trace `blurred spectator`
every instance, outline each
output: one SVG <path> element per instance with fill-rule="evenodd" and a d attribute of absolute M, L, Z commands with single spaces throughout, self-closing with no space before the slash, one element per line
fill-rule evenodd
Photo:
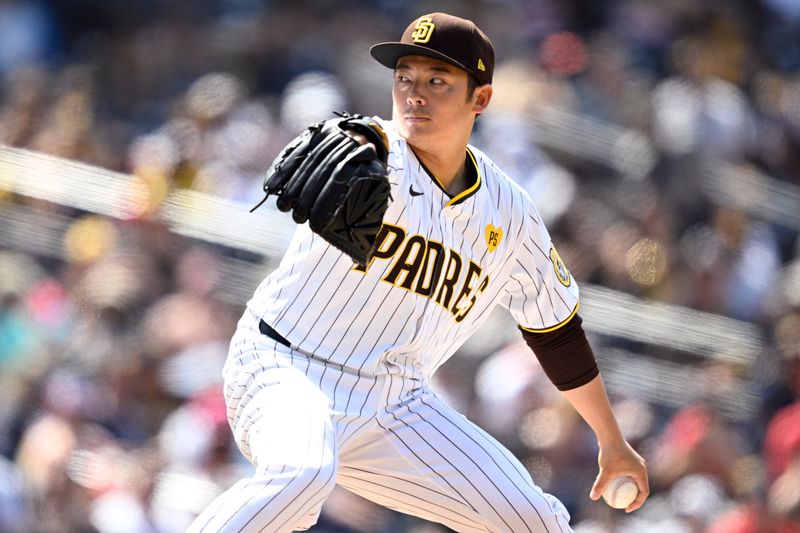
<path fill-rule="evenodd" d="M 44 61 L 50 53 L 54 52 L 52 44 L 56 37 L 52 14 L 47 7 L 47 3 L 34 0 L 4 0 L 0 5 L 0 75 L 15 68 Z"/>

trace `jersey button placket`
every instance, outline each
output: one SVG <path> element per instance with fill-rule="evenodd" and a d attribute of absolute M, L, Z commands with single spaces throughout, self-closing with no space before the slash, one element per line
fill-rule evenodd
<path fill-rule="evenodd" d="M 455 205 L 445 205 L 442 210 L 441 216 L 446 220 L 452 220 L 457 217 L 462 213 L 463 209 L 462 204 Z"/>

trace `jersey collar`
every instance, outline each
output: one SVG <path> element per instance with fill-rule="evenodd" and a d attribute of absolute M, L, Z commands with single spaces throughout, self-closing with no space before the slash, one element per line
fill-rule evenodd
<path fill-rule="evenodd" d="M 450 206 L 458 204 L 475 194 L 480 187 L 482 182 L 482 179 L 479 167 L 473 154 L 469 148 L 467 148 L 468 164 L 471 163 L 474 169 L 474 174 L 475 180 L 472 185 L 454 197 L 453 196 L 446 206 Z"/>
<path fill-rule="evenodd" d="M 478 164 L 471 150 L 467 147 L 466 151 L 467 155 L 468 165 L 471 164 L 473 169 L 474 182 L 467 188 L 455 196 L 450 195 L 438 179 L 422 162 L 414 153 L 414 156 L 420 165 L 425 172 L 443 193 L 450 199 L 445 206 L 453 206 L 462 203 L 467 199 L 475 194 L 480 187 L 482 182 L 482 178 Z M 409 145 L 409 149 L 413 152 Z"/>

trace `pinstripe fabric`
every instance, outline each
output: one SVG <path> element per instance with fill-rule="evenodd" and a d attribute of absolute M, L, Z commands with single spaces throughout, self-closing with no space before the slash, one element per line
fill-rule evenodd
<path fill-rule="evenodd" d="M 404 375 L 403 367 L 388 365 L 381 375 L 357 374 L 299 354 L 257 332 L 257 317 L 248 313 L 242 320 L 231 345 L 231 355 L 225 369 L 229 421 L 242 451 L 257 467 L 254 475 L 233 485 L 199 516 L 187 532 L 285 532 L 307 529 L 315 523 L 326 496 L 336 483 L 381 505 L 441 523 L 457 531 L 538 532 L 569 532 L 569 515 L 560 503 L 537 488 L 521 464 L 498 442 L 441 401 L 423 381 Z"/>
<path fill-rule="evenodd" d="M 520 463 L 494 439 L 444 404 L 427 386 L 430 375 L 485 321 L 494 305 L 505 305 L 522 327 L 535 330 L 556 327 L 569 318 L 578 304 L 578 288 L 555 255 L 549 235 L 530 198 L 477 149 L 469 147 L 468 161 L 472 161 L 480 182 L 472 193 L 450 199 L 388 122 L 383 123 L 390 141 L 390 177 L 393 201 L 385 215 L 375 258 L 366 270 L 356 268 L 348 259 L 304 226 L 299 227 L 280 266 L 260 284 L 238 326 L 223 373 L 229 422 L 242 453 L 256 466 L 255 473 L 227 490 L 194 522 L 189 532 L 285 532 L 312 527 L 328 494 L 337 483 L 386 507 L 439 522 L 457 531 L 530 532 L 568 532 L 569 516 L 559 501 L 540 491 Z M 259 333 L 261 319 L 291 343 L 291 349 Z"/>
<path fill-rule="evenodd" d="M 470 145 L 481 183 L 475 192 L 453 203 L 388 122 L 383 122 L 390 142 L 389 164 L 393 199 L 383 221 L 401 233 L 400 244 L 391 257 L 374 259 L 366 272 L 360 272 L 337 250 L 312 233 L 307 225 L 299 226 L 290 246 L 279 267 L 264 280 L 247 306 L 292 343 L 333 362 L 355 366 L 366 372 L 381 372 L 382 362 L 394 358 L 416 361 L 409 370 L 426 378 L 453 353 L 488 316 L 495 305 L 505 305 L 522 327 L 535 330 L 550 328 L 570 317 L 578 302 L 578 287 L 573 279 L 568 287 L 559 281 L 550 257 L 551 239 L 528 194 L 507 177 L 485 154 Z M 425 267 L 431 244 L 442 247 L 446 263 L 438 270 Z M 486 234 L 493 227 L 503 232 L 496 248 L 490 248 Z M 414 291 L 430 281 L 436 281 L 430 298 Z M 473 265 L 478 275 L 468 280 L 469 265 Z M 455 281 L 448 285 L 443 278 L 452 273 Z M 406 269 L 400 262 L 404 257 L 408 264 Z"/>
<path fill-rule="evenodd" d="M 537 488 L 520 463 L 494 439 L 446 405 L 427 388 L 423 388 L 402 402 L 385 409 L 377 421 L 383 432 L 376 440 L 372 434 L 365 437 L 365 443 L 354 450 L 342 452 L 339 483 L 350 490 L 387 507 L 442 523 L 457 531 L 570 532 L 568 514 L 560 503 Z"/>

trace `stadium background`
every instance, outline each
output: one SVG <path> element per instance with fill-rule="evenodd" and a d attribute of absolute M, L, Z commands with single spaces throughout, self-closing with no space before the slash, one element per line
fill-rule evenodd
<path fill-rule="evenodd" d="M 583 287 L 583 316 L 625 434 L 649 461 L 653 494 L 644 509 L 626 516 L 586 497 L 596 471 L 596 449 L 590 433 L 547 381 L 505 314 L 499 311 L 438 374 L 436 385 L 451 402 L 520 456 L 539 484 L 566 503 L 578 532 L 800 532 L 800 3 L 792 0 L 613 0 L 513 0 L 404 2 L 400 0 L 215 0 L 4 0 L 0 2 L 0 532 L 179 533 L 214 495 L 248 470 L 228 435 L 218 377 L 231 331 L 250 292 L 280 257 L 293 228 L 290 218 L 269 207 L 246 213 L 260 197 L 260 177 L 279 149 L 308 123 L 338 111 L 390 114 L 390 73 L 367 56 L 369 44 L 399 35 L 407 21 L 424 12 L 443 10 L 474 19 L 493 39 L 498 59 L 492 109 L 479 119 L 474 141 L 531 192 L 547 221 L 561 255 Z M 442 528 L 384 510 L 337 489 L 326 504 L 317 532 L 437 532 Z"/>

